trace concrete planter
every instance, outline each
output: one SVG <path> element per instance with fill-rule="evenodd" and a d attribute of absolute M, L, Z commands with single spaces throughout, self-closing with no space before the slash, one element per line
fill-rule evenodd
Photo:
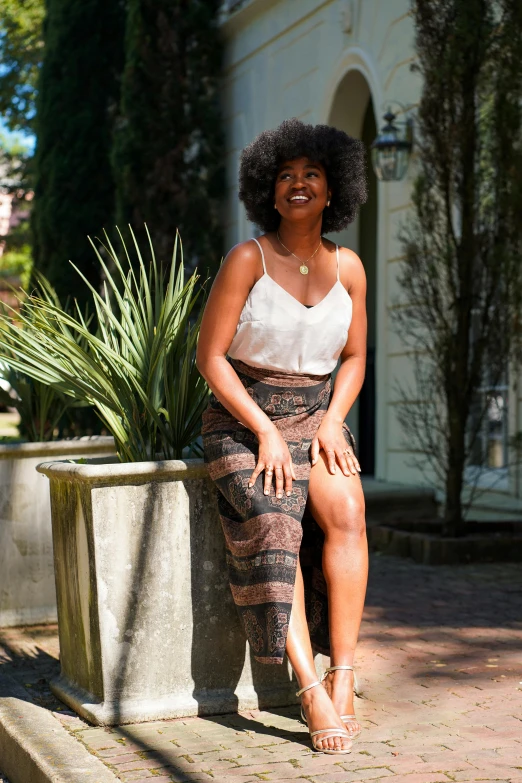
<path fill-rule="evenodd" d="M 34 468 L 44 459 L 61 459 L 114 453 L 114 442 L 112 437 L 92 437 L 88 438 L 41 443 L 25 443 L 0 445 L 0 627 L 39 623 L 55 622 L 57 617 L 52 545 L 51 516 L 48 484 L 44 477 L 37 474 Z"/>
<path fill-rule="evenodd" d="M 61 677 L 51 685 L 56 695 L 90 722 L 109 725 L 288 704 L 295 702 L 295 685 L 286 666 L 262 666 L 250 658 L 227 581 L 223 536 L 218 517 L 215 489 L 201 460 L 120 464 L 96 464 L 44 463 L 37 468 L 50 478 L 61 657 Z"/>

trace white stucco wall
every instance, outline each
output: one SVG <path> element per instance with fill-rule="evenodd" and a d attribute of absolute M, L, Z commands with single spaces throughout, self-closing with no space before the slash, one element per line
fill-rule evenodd
<path fill-rule="evenodd" d="M 412 19 L 409 15 L 409 0 L 250 0 L 224 23 L 223 28 L 227 42 L 224 99 L 224 112 L 227 131 L 227 185 L 226 234 L 228 247 L 251 236 L 253 231 L 237 198 L 237 173 L 240 150 L 262 130 L 276 126 L 285 118 L 297 116 L 311 123 L 331 122 L 355 136 L 360 134 L 369 89 L 378 125 L 389 102 L 399 102 L 407 108 L 414 107 L 420 94 L 420 80 L 410 69 L 414 55 Z M 383 479 L 417 483 L 420 475 L 405 464 L 411 456 L 404 448 L 402 435 L 395 416 L 396 404 L 393 389 L 394 375 L 404 375 L 407 364 L 402 347 L 389 330 L 388 309 L 397 294 L 396 277 L 402 253 L 395 234 L 410 204 L 411 176 L 401 183 L 379 183 L 378 206 L 376 385 L 377 397 L 376 424 L 376 476 Z M 356 225 L 342 237 L 344 243 L 358 251 Z"/>
<path fill-rule="evenodd" d="M 382 115 L 390 103 L 395 110 L 400 103 L 414 117 L 421 90 L 421 78 L 410 70 L 415 56 L 413 22 L 410 12 L 410 0 L 247 0 L 222 25 L 226 40 L 226 59 L 223 109 L 227 134 L 227 178 L 226 235 L 228 247 L 251 236 L 254 232 L 237 197 L 237 175 L 240 150 L 262 130 L 274 127 L 286 118 L 297 116 L 308 122 L 333 124 L 359 137 L 369 92 L 378 126 L 382 125 Z M 397 234 L 408 213 L 414 169 L 414 160 L 406 178 L 398 183 L 378 183 L 376 286 L 376 474 L 378 478 L 405 483 L 426 483 L 414 465 L 416 456 L 405 447 L 403 434 L 397 419 L 398 402 L 395 382 L 413 380 L 412 364 L 399 339 L 390 326 L 389 311 L 399 296 L 397 277 L 403 257 Z M 522 427 L 522 385 L 511 389 L 510 431 L 515 432 Z M 358 228 L 356 224 L 334 239 L 358 252 Z M 510 470 L 509 493 L 522 496 L 522 472 L 520 468 Z"/>

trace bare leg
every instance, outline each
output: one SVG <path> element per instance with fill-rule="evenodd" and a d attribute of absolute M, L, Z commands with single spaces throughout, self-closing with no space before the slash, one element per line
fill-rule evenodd
<path fill-rule="evenodd" d="M 317 680 L 305 611 L 303 576 L 298 563 L 293 604 L 287 642 L 286 651 L 301 688 Z M 323 686 L 316 686 L 302 694 L 301 698 L 304 711 L 311 731 L 327 728 L 345 728 Z M 317 740 L 316 744 L 319 749 L 328 748 L 341 750 L 350 748 L 352 742 L 348 738 L 336 737 L 331 737 L 321 741 Z"/>
<path fill-rule="evenodd" d="M 345 476 L 338 467 L 335 474 L 330 474 L 322 451 L 311 471 L 308 502 L 314 517 L 325 534 L 323 557 L 323 569 L 328 591 L 331 656 L 331 666 L 352 665 L 363 611 L 368 571 L 368 553 L 365 524 L 364 499 L 360 478 L 355 475 Z M 353 673 L 349 671 L 338 671 L 329 674 L 326 680 L 326 686 L 339 715 L 354 714 L 353 695 Z M 346 727 L 353 734 L 361 728 L 356 720 L 347 721 Z"/>

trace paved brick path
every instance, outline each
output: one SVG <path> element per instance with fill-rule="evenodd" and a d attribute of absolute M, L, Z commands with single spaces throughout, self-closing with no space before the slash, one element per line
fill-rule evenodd
<path fill-rule="evenodd" d="M 240 783 L 307 781 L 311 783 L 348 783 L 355 782 L 440 783 L 472 781 L 522 782 L 522 570 L 518 564 L 431 568 L 392 558 L 373 556 L 365 617 L 358 654 L 358 667 L 366 698 L 356 701 L 356 709 L 365 729 L 360 739 L 355 741 L 351 755 L 336 758 L 312 752 L 295 708 L 210 718 L 168 721 L 107 729 L 90 727 L 56 702 L 47 688 L 47 680 L 56 670 L 57 643 L 54 628 L 0 630 L 0 663 L 3 645 L 6 670 L 27 686 L 34 699 L 52 710 L 67 728 L 124 781 L 155 783 L 179 782 Z"/>

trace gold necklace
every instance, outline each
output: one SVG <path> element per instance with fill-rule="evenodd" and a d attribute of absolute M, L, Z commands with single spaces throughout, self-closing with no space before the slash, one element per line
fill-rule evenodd
<path fill-rule="evenodd" d="M 322 245 L 322 237 L 318 246 L 311 256 L 305 261 L 303 261 L 290 250 L 284 244 L 280 238 L 278 231 L 276 231 L 276 235 L 279 242 L 284 249 L 298 260 L 300 264 L 299 270 L 302 275 L 307 275 L 309 271 L 307 264 L 316 254 Z"/>

